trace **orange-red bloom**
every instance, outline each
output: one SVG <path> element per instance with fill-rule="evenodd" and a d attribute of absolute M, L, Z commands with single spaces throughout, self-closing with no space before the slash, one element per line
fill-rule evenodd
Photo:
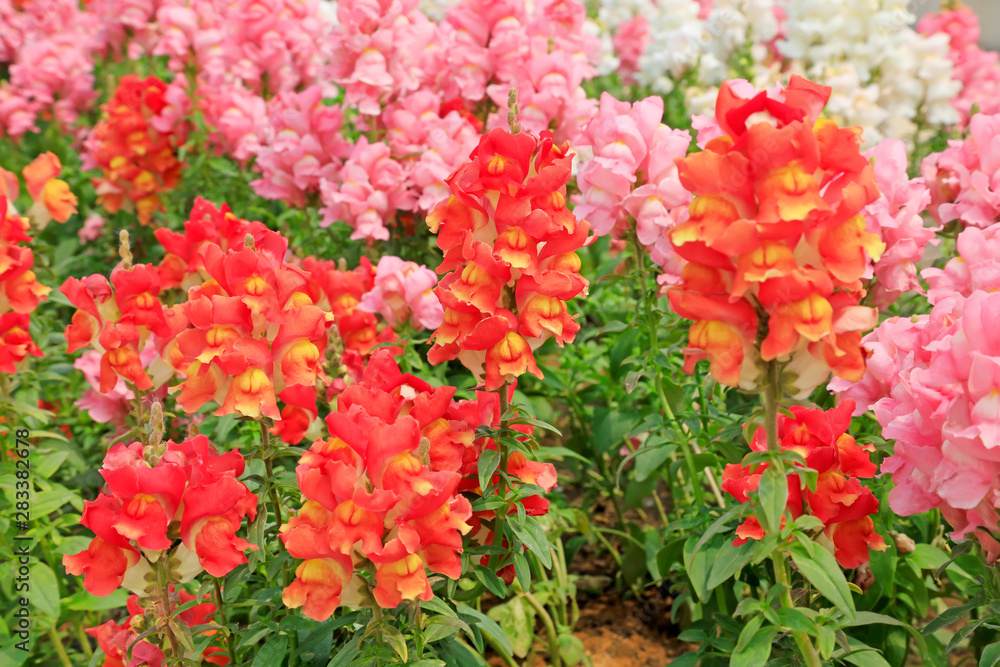
<path fill-rule="evenodd" d="M 163 96 L 168 85 L 157 77 L 150 76 L 143 80 L 135 75 L 127 75 L 121 79 L 111 99 L 103 108 L 104 117 L 93 130 L 87 142 L 88 150 L 87 158 L 102 170 L 102 176 L 94 180 L 99 203 L 112 213 L 121 209 L 135 213 L 142 224 L 149 224 L 152 214 L 163 209 L 160 193 L 173 189 L 180 178 L 183 165 L 177 158 L 172 134 L 156 131 L 149 120 L 162 110 L 165 104 Z"/>
<path fill-rule="evenodd" d="M 875 309 L 858 306 L 864 294 L 861 280 L 885 247 L 876 235 L 866 232 L 861 210 L 878 197 L 872 166 L 860 153 L 860 131 L 817 118 L 830 95 L 830 89 L 795 76 L 777 99 L 762 91 L 750 100 L 739 98 L 726 82 L 720 90 L 715 117 L 725 135 L 708 142 L 704 151 L 678 160 L 679 180 L 693 195 L 689 219 L 673 228 L 669 240 L 678 255 L 688 261 L 679 284 L 667 290 L 671 305 L 681 316 L 696 321 L 691 329 L 685 369 L 690 373 L 696 360 L 708 358 L 712 376 L 721 383 L 753 390 L 758 386 L 763 362 L 777 361 L 788 365 L 782 383 L 797 396 L 805 396 L 832 372 L 843 377 L 854 377 L 864 365 L 858 334 L 874 325 Z M 748 118 L 770 117 L 748 126 Z"/>
<path fill-rule="evenodd" d="M 870 490 L 863 486 L 858 479 L 873 478 L 878 469 L 869 458 L 875 446 L 858 444 L 847 432 L 854 407 L 854 400 L 845 400 L 836 408 L 827 411 L 791 406 L 792 417 L 781 415 L 777 426 L 780 448 L 798 453 L 805 459 L 806 466 L 818 472 L 816 491 L 811 491 L 794 473 L 788 476 L 788 500 L 785 509 L 793 519 L 805 513 L 816 517 L 824 524 L 823 533 L 832 544 L 834 555 L 844 568 L 855 568 L 869 561 L 869 548 L 881 551 L 887 547 L 884 541 L 876 532 L 870 515 L 878 511 L 878 502 Z M 742 503 L 750 500 L 750 494 L 758 488 L 761 476 L 768 467 L 767 463 L 754 466 L 730 464 L 724 470 L 722 488 Z M 748 517 L 737 530 L 735 544 L 741 544 L 750 539 L 763 539 L 765 532 L 756 517 Z M 767 451 L 767 435 L 762 426 L 756 432 L 750 444 L 752 451 Z"/>
<path fill-rule="evenodd" d="M 540 138 L 496 129 L 484 135 L 470 159 L 447 179 L 452 195 L 428 215 L 428 222 L 445 257 L 437 273 L 449 273 L 434 289 L 444 308 L 444 322 L 434 335 L 435 343 L 428 358 L 434 363 L 458 358 L 491 391 L 527 372 L 543 377 L 534 357 L 534 350 L 551 336 L 560 345 L 572 341 L 579 328 L 564 303 L 586 290 L 587 282 L 579 275 L 580 263 L 575 251 L 586 243 L 589 226 L 566 207 L 565 195 L 572 157 L 566 145 L 556 145 L 547 131 Z"/>

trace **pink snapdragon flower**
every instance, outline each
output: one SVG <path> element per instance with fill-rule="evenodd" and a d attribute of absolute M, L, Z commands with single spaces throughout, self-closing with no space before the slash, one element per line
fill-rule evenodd
<path fill-rule="evenodd" d="M 662 286 L 676 282 L 683 264 L 673 251 L 667 234 L 678 223 L 687 219 L 691 195 L 680 183 L 675 160 L 686 155 L 691 139 L 687 130 L 674 130 L 659 122 L 663 113 L 662 97 L 650 97 L 631 105 L 603 92 L 598 113 L 585 127 L 581 140 L 581 160 L 577 180 L 582 195 L 574 211 L 578 217 L 589 220 L 596 235 L 607 235 L 622 227 L 628 214 L 635 220 L 638 238 L 663 272 L 658 280 Z"/>
<path fill-rule="evenodd" d="M 307 194 L 319 193 L 321 182 L 334 180 L 342 159 L 351 154 L 351 146 L 340 133 L 343 117 L 340 107 L 322 105 L 322 92 L 319 86 L 312 86 L 299 93 L 284 91 L 269 101 L 267 135 L 257 151 L 256 169 L 262 173 L 262 177 L 251 182 L 251 187 L 262 197 L 282 200 L 294 206 L 304 206 Z"/>
<path fill-rule="evenodd" d="M 364 311 L 381 314 L 390 326 L 394 327 L 409 320 L 412 325 L 421 329 L 436 330 L 443 323 L 443 309 L 437 297 L 432 291 L 437 282 L 437 276 L 434 271 L 410 261 L 405 261 L 395 256 L 383 256 L 379 261 L 376 268 L 373 289 L 363 295 L 359 308 Z"/>
<path fill-rule="evenodd" d="M 328 226 L 336 221 L 347 222 L 354 230 L 351 239 L 365 239 L 388 240 L 390 231 L 384 225 L 400 210 L 408 211 L 413 209 L 415 202 L 413 194 L 408 188 L 408 179 L 403 164 L 392 158 L 390 146 L 382 142 L 369 143 L 366 137 L 361 137 L 338 174 L 338 180 L 325 179 L 321 185 L 321 198 L 324 204 L 322 226 Z"/>
<path fill-rule="evenodd" d="M 200 109 L 210 130 L 210 138 L 215 144 L 217 151 L 227 155 L 244 164 L 262 147 L 269 130 L 267 104 L 264 99 L 241 84 L 232 84 L 219 86 L 205 86 L 200 89 Z M 283 122 L 280 117 L 276 117 L 277 124 Z"/>
<path fill-rule="evenodd" d="M 1000 504 L 1000 293 L 975 291 L 967 298 L 955 293 L 938 299 L 929 315 L 889 319 L 863 340 L 870 353 L 865 377 L 855 385 L 838 380 L 829 385 L 843 397 L 858 400 L 857 413 L 872 408 L 887 440 L 895 440 L 894 453 L 883 463 L 882 470 L 891 474 L 895 487 L 888 496 L 891 509 L 905 517 L 937 507 L 953 527 L 952 539 L 978 538 L 992 563 L 1000 556 L 998 520 Z"/>
<path fill-rule="evenodd" d="M 635 74 L 639 69 L 639 60 L 650 40 L 648 20 L 642 16 L 635 16 L 619 24 L 612 38 L 614 48 L 619 60 L 618 72 L 623 82 L 632 84 L 636 83 Z"/>
<path fill-rule="evenodd" d="M 870 159 L 874 159 L 874 172 L 880 195 L 879 199 L 864 209 L 867 231 L 879 235 L 887 247 L 874 265 L 874 275 L 877 280 L 873 292 L 874 304 L 883 309 L 896 300 L 902 293 L 912 291 L 922 292 L 915 265 L 922 259 L 928 243 L 936 243 L 936 228 L 925 228 L 921 214 L 931 201 L 930 191 L 922 178 L 909 179 L 907 172 L 907 151 L 903 141 L 896 139 L 885 139 L 863 154 Z"/>
<path fill-rule="evenodd" d="M 104 229 L 105 221 L 103 217 L 96 213 L 91 213 L 85 220 L 81 228 L 78 233 L 78 237 L 82 245 L 88 242 L 97 240 L 101 235 Z"/>
<path fill-rule="evenodd" d="M 921 166 L 922 174 L 931 189 L 932 200 L 928 210 L 937 222 L 942 225 L 957 220 L 964 226 L 988 227 L 1000 220 L 1000 114 L 991 115 L 977 114 L 970 121 L 968 137 L 964 140 L 951 140 L 946 150 L 927 156 Z"/>
<path fill-rule="evenodd" d="M 119 377 L 116 385 L 109 393 L 103 393 L 99 391 L 101 371 L 101 353 L 91 349 L 86 351 L 74 361 L 74 368 L 81 371 L 91 388 L 85 391 L 82 397 L 74 403 L 77 407 L 88 412 L 91 419 L 98 423 L 110 423 L 120 427 L 124 426 L 126 418 L 131 408 L 130 401 L 134 400 L 134 393 L 128 388 L 124 379 Z"/>
<path fill-rule="evenodd" d="M 935 303 L 953 294 L 957 293 L 967 297 L 977 290 L 989 292 L 1000 291 L 1000 225 L 993 225 L 984 229 L 969 227 L 962 231 L 957 238 L 958 257 L 952 258 L 942 269 L 932 268 L 925 269 L 920 273 L 929 285 L 928 297 L 931 303 Z"/>

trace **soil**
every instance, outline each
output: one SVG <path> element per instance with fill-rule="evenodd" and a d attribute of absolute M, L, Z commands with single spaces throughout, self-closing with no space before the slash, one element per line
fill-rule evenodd
<path fill-rule="evenodd" d="M 575 634 L 581 639 L 593 662 L 594 667 L 662 667 L 670 663 L 673 659 L 694 649 L 695 645 L 682 642 L 676 638 L 678 629 L 670 623 L 670 606 L 673 600 L 655 589 L 648 589 L 643 599 L 621 599 L 621 594 L 612 590 L 593 598 L 580 601 L 581 613 Z"/>
<path fill-rule="evenodd" d="M 582 642 L 595 667 L 664 667 L 677 657 L 695 649 L 696 645 L 683 642 L 676 638 L 678 629 L 670 623 L 669 613 L 672 600 L 663 596 L 657 588 L 649 589 L 642 600 L 624 599 L 613 588 L 596 595 L 580 594 L 578 600 L 580 607 L 580 618 L 574 633 Z M 540 644 L 545 632 L 539 627 L 539 654 L 524 667 L 545 667 L 548 663 Z M 504 663 L 495 656 L 488 662 L 493 667 L 503 667 Z"/>

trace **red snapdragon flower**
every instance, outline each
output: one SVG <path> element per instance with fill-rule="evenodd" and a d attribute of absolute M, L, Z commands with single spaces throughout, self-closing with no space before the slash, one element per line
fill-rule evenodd
<path fill-rule="evenodd" d="M 467 494 L 481 494 L 476 478 L 477 462 L 482 449 L 496 444 L 474 435 L 478 425 L 499 423 L 499 400 L 495 394 L 480 391 L 474 401 L 454 401 L 455 387 L 434 387 L 408 374 L 401 374 L 390 350 L 380 348 L 371 357 L 362 378 L 339 394 L 336 411 L 327 417 L 330 438 L 317 440 L 302 456 L 297 471 L 298 483 L 307 500 L 298 514 L 282 526 L 282 539 L 293 558 L 301 559 L 294 582 L 284 590 L 284 602 L 291 607 L 303 607 L 305 614 L 320 621 L 329 617 L 345 598 L 356 602 L 364 580 L 355 570 L 369 562 L 375 569 L 374 600 L 380 605 L 391 609 L 404 600 L 431 599 L 429 572 L 455 578 L 460 577 L 463 539 L 487 514 L 473 515 Z M 551 464 L 529 463 L 512 455 L 508 473 L 548 490 L 555 483 L 555 471 Z"/>
<path fill-rule="evenodd" d="M 579 327 L 566 308 L 566 302 L 586 290 L 587 282 L 580 274 L 580 261 L 575 251 L 586 243 L 589 224 L 578 220 L 566 206 L 565 196 L 572 158 L 567 144 L 556 145 L 550 133 L 543 132 L 540 138 L 496 129 L 484 135 L 470 159 L 447 179 L 452 195 L 428 215 L 428 223 L 445 255 L 437 273 L 447 274 L 434 290 L 444 308 L 444 321 L 433 336 L 434 344 L 428 356 L 432 364 L 458 358 L 491 391 L 527 372 L 542 377 L 532 351 L 552 336 L 560 344 L 572 341 Z"/>
<path fill-rule="evenodd" d="M 153 602 L 145 609 L 139 604 L 139 596 L 134 594 L 126 600 L 129 616 L 120 624 L 111 619 L 102 625 L 86 629 L 87 634 L 95 638 L 104 654 L 103 667 L 159 667 L 167 659 L 162 650 L 147 639 L 139 639 L 143 629 L 150 627 L 161 618 L 173 613 L 176 608 L 196 600 L 195 596 L 182 589 L 176 591 L 171 585 L 168 593 L 171 609 L 164 613 L 158 602 Z M 214 619 L 217 608 L 210 600 L 187 608 L 174 616 L 175 623 L 182 622 L 190 628 L 210 622 Z M 223 666 L 230 663 L 224 649 L 218 646 L 209 646 L 198 657 L 191 653 L 184 655 L 187 660 L 196 660 L 197 664 Z M 203 634 L 215 634 L 211 630 Z"/>
<path fill-rule="evenodd" d="M 7 197 L 0 193 L 0 373 L 14 373 L 17 365 L 28 355 L 39 357 L 43 354 L 29 334 L 30 315 L 41 301 L 45 300 L 51 288 L 38 283 L 33 269 L 34 257 L 32 249 L 26 245 L 32 240 L 26 233 L 28 229 L 28 220 L 9 209 Z"/>
<path fill-rule="evenodd" d="M 153 75 L 143 80 L 134 74 L 122 77 L 111 99 L 103 108 L 104 117 L 94 128 L 86 143 L 88 153 L 84 159 L 102 170 L 102 175 L 93 182 L 99 196 L 98 200 L 111 214 L 121 209 L 136 213 L 141 224 L 149 224 L 152 214 L 163 209 L 159 194 L 174 188 L 179 180 L 183 165 L 177 158 L 172 133 L 158 132 L 151 123 L 151 119 L 162 111 L 166 103 L 164 97 L 168 85 Z"/>
<path fill-rule="evenodd" d="M 177 582 L 187 582 L 203 569 L 215 576 L 223 576 L 247 560 L 243 552 L 253 546 L 236 535 L 245 517 L 255 518 L 257 499 L 238 478 L 244 471 L 245 461 L 237 450 L 219 455 L 205 436 L 200 435 L 180 443 L 169 442 L 162 457 L 154 465 L 145 459 L 141 442 L 115 445 L 107 452 L 101 472 L 109 489 L 95 500 L 86 502 L 81 522 L 97 535 L 87 549 L 77 554 L 64 556 L 63 563 L 69 574 L 85 576 L 84 586 L 93 594 L 103 596 L 123 585 L 141 594 L 148 585 L 144 578 L 163 550 L 172 549 L 172 555 L 180 562 Z"/>
<path fill-rule="evenodd" d="M 824 523 L 823 535 L 840 564 L 846 568 L 855 568 L 869 561 L 869 548 L 880 551 L 887 548 L 883 538 L 875 532 L 871 515 L 878 511 L 878 501 L 869 489 L 861 485 L 860 480 L 874 477 L 878 467 L 869 459 L 874 445 L 860 445 L 847 433 L 854 408 L 854 400 L 845 400 L 837 407 L 827 411 L 796 406 L 790 408 L 792 416 L 779 415 L 778 434 L 780 448 L 802 454 L 808 467 L 819 472 L 815 492 L 803 485 L 799 476 L 794 474 L 788 476 L 788 499 L 785 509 L 793 519 L 808 513 Z M 757 489 L 762 475 L 768 463 L 751 466 L 728 464 L 723 475 L 722 489 L 741 502 L 749 501 L 749 494 Z M 743 544 L 749 539 L 763 539 L 765 532 L 756 517 L 749 517 L 737 528 L 735 544 Z M 751 449 L 756 452 L 768 450 L 765 428 L 759 427 L 750 443 Z"/>

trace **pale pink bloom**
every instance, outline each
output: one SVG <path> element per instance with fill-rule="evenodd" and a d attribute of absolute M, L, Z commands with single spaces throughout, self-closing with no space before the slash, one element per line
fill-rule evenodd
<path fill-rule="evenodd" d="M 218 151 L 242 162 L 248 161 L 261 147 L 267 134 L 268 126 L 267 104 L 263 98 L 240 84 L 219 86 L 207 86 L 200 89 L 200 107 L 210 131 L 210 136 Z"/>
<path fill-rule="evenodd" d="M 92 213 L 87 217 L 78 233 L 78 237 L 81 243 L 84 244 L 90 241 L 94 241 L 101 237 L 105 222 L 103 217 L 96 213 Z"/>
<path fill-rule="evenodd" d="M 967 228 L 960 233 L 957 240 L 958 257 L 950 259 L 943 269 L 929 268 L 922 271 L 921 275 L 929 283 L 928 298 L 932 304 L 950 295 L 957 293 L 967 297 L 977 290 L 989 292 L 1000 291 L 1000 225 L 994 225 L 983 229 L 972 227 Z"/>
<path fill-rule="evenodd" d="M 880 236 L 886 247 L 884 252 L 874 265 L 874 276 L 877 280 L 873 289 L 874 304 L 883 309 L 897 299 L 900 294 L 911 291 L 923 292 L 917 276 L 916 263 L 922 259 L 928 243 L 936 243 L 936 228 L 925 228 L 921 214 L 930 202 L 931 196 L 923 178 L 908 179 L 907 170 L 907 152 L 904 142 L 897 139 L 885 139 L 873 148 L 865 152 L 865 156 L 874 160 L 874 171 L 880 195 L 879 199 L 864 209 L 867 231 Z"/>
<path fill-rule="evenodd" d="M 1000 294 L 976 290 L 966 298 L 956 293 L 938 298 L 930 314 L 906 319 L 890 318 L 863 340 L 871 354 L 864 379 L 855 385 L 836 379 L 830 388 L 858 401 L 858 412 L 872 408 L 887 440 L 895 440 L 894 454 L 883 463 L 882 470 L 891 474 L 895 485 L 889 497 L 890 506 L 899 514 L 910 515 L 938 507 L 952 526 L 954 540 L 977 536 L 992 562 L 1000 555 L 1000 546 L 995 539 L 1000 503 Z"/>
<path fill-rule="evenodd" d="M 131 408 L 130 402 L 135 397 L 123 378 L 119 377 L 116 385 L 109 393 L 103 394 L 99 392 L 101 369 L 101 353 L 91 349 L 86 351 L 74 361 L 74 368 L 83 372 L 86 380 L 91 387 L 73 404 L 81 409 L 86 410 L 93 421 L 100 423 L 111 423 L 122 426 Z"/>
<path fill-rule="evenodd" d="M 413 193 L 409 191 L 407 177 L 401 164 L 391 157 L 391 150 L 387 144 L 380 142 L 369 144 L 366 137 L 361 137 L 341 169 L 336 180 L 323 179 L 320 194 L 324 206 L 321 210 L 324 216 L 322 226 L 328 226 L 336 221 L 345 222 L 354 229 L 351 239 L 367 239 L 387 240 L 390 234 L 384 223 L 392 219 L 398 210 L 412 210 L 415 203 Z"/>
<path fill-rule="evenodd" d="M 951 140 L 948 148 L 941 152 L 929 155 L 921 165 L 922 174 L 931 188 L 932 201 L 928 209 L 937 222 L 943 225 L 958 219 L 963 226 L 987 227 L 1000 220 L 1000 114 L 993 115 L 977 114 L 970 121 L 968 138 L 963 141 Z"/>
<path fill-rule="evenodd" d="M 7 82 L 0 82 L 0 136 L 8 136 L 17 138 L 30 131 L 37 132 L 39 128 L 35 125 L 36 117 L 36 112 L 28 100 L 10 87 Z"/>
<path fill-rule="evenodd" d="M 285 91 L 270 100 L 266 136 L 257 152 L 257 159 L 254 166 L 263 176 L 250 184 L 259 195 L 266 198 L 283 200 L 294 206 L 304 206 L 307 193 L 319 193 L 321 182 L 333 179 L 340 167 L 341 159 L 350 154 L 350 146 L 340 133 L 343 116 L 339 107 L 321 104 L 322 92 L 318 86 L 312 86 L 299 93 Z"/>
<path fill-rule="evenodd" d="M 950 41 L 949 57 L 953 64 L 953 79 L 962 83 L 961 92 L 952 99 L 952 105 L 961 115 L 961 123 L 964 127 L 969 121 L 973 106 L 977 106 L 981 113 L 992 114 L 1000 112 L 1000 55 L 993 51 L 983 51 L 978 45 L 980 30 L 978 15 L 970 8 L 964 6 L 924 15 L 916 26 L 917 31 L 925 35 L 948 34 Z"/>
<path fill-rule="evenodd" d="M 443 309 L 437 297 L 432 291 L 437 282 L 437 274 L 424 266 L 392 256 L 382 256 L 376 268 L 373 288 L 363 296 L 359 306 L 361 310 L 381 314 L 390 326 L 394 327 L 409 320 L 413 326 L 423 329 L 436 330 L 443 321 Z"/>
<path fill-rule="evenodd" d="M 635 83 L 635 74 L 639 68 L 638 62 L 649 41 L 649 24 L 644 16 L 636 16 L 619 24 L 612 39 L 615 50 L 619 60 L 618 72 L 623 81 L 627 83 Z"/>

